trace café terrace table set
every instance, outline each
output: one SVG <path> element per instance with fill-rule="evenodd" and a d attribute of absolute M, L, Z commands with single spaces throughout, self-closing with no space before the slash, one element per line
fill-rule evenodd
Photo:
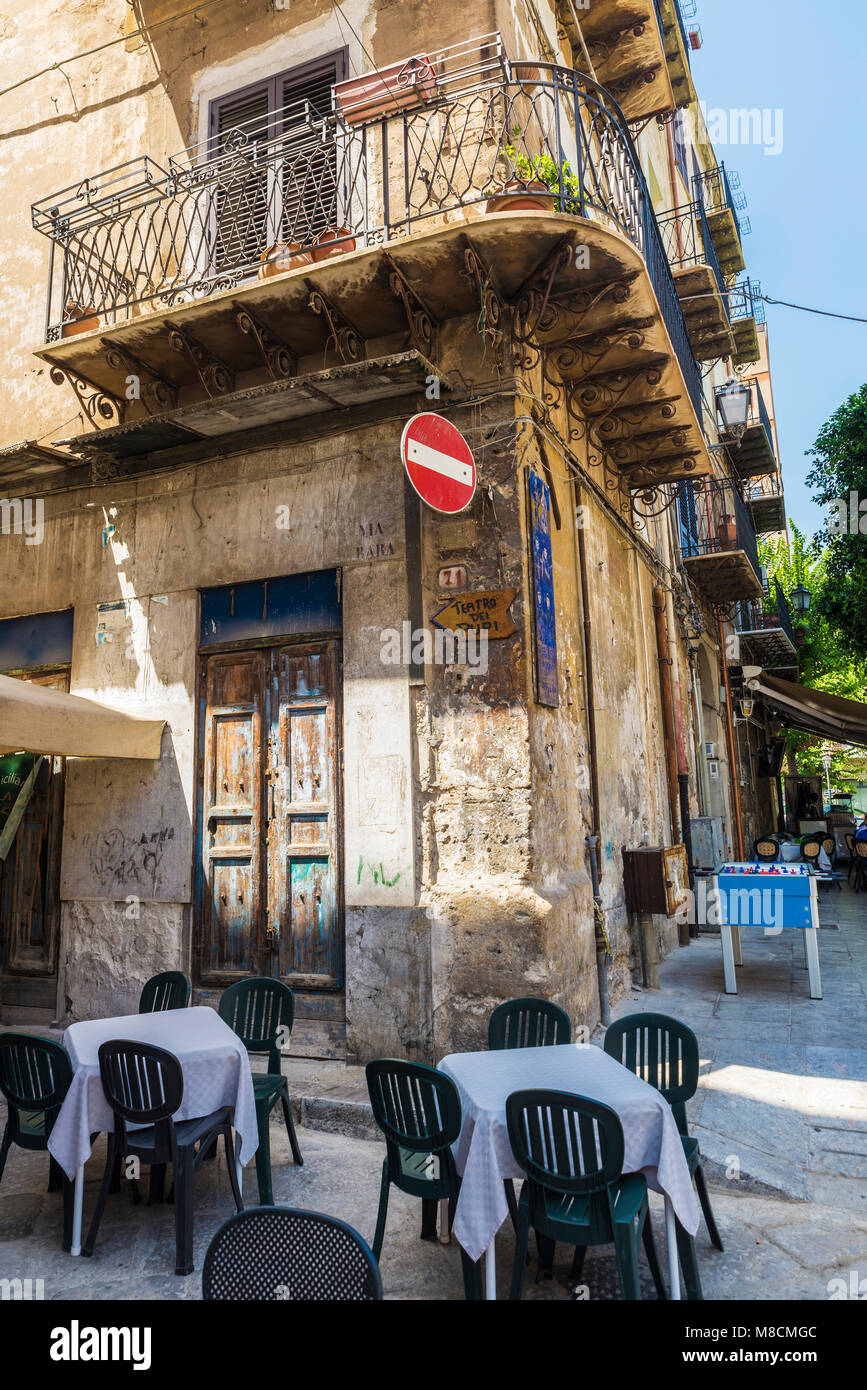
<path fill-rule="evenodd" d="M 173 1167 L 177 1274 L 192 1272 L 193 1175 L 222 1137 L 237 1212 L 215 1234 L 204 1263 L 204 1298 L 382 1298 L 379 1270 L 391 1186 L 422 1200 L 422 1239 L 447 1239 L 453 1226 L 460 1249 L 467 1298 L 496 1298 L 495 1235 L 510 1220 L 517 1235 L 510 1297 L 520 1299 L 531 1229 L 536 1233 L 540 1273 L 550 1273 L 557 1241 L 573 1248 L 573 1283 L 580 1285 L 584 1253 L 592 1245 L 614 1245 L 623 1298 L 640 1299 L 639 1255 L 642 1244 L 659 1297 L 680 1298 L 681 1271 L 688 1298 L 702 1297 L 694 1240 L 700 1219 L 694 1183 L 712 1242 L 721 1249 L 695 1139 L 688 1135 L 685 1104 L 697 1088 L 699 1060 L 695 1035 L 677 1020 L 650 1013 L 632 1015 L 608 1027 L 603 1047 L 572 1043 L 569 1017 L 553 1002 L 515 999 L 493 1010 L 487 1050 L 447 1056 L 438 1067 L 380 1058 L 366 1068 L 372 1111 L 386 1141 L 376 1228 L 371 1251 L 355 1230 L 333 1217 L 272 1206 L 268 1114 L 280 1101 L 296 1165 L 302 1163 L 279 1053 L 291 1030 L 295 1003 L 288 987 L 270 978 L 250 979 L 226 989 L 218 1009 L 188 1006 L 190 981 L 176 972 L 147 983 L 137 1015 L 72 1024 L 61 1045 L 28 1034 L 0 1033 L 0 1086 L 10 1110 L 0 1149 L 0 1180 L 11 1144 L 50 1152 L 50 1189 L 63 1188 L 65 1250 L 92 1255 L 107 1195 L 138 1170 L 131 1157 L 150 1168 L 151 1197 L 161 1196 L 166 1165 Z M 106 1166 L 88 1237 L 81 1239 L 84 1166 L 99 1132 L 109 1136 Z M 664 1198 L 668 1277 L 666 1290 L 649 1217 L 648 1188 Z M 241 1171 L 255 1153 L 260 1207 L 243 1211 Z M 252 1074 L 249 1053 L 266 1055 L 268 1072 Z"/>

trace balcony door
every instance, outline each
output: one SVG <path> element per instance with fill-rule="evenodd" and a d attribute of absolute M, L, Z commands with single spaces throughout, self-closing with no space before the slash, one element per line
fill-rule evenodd
<path fill-rule="evenodd" d="M 341 186 L 337 146 L 330 125 L 322 126 L 332 116 L 332 87 L 346 75 L 344 50 L 255 83 L 212 101 L 209 114 L 209 159 L 216 162 L 219 172 L 210 231 L 212 273 L 253 272 L 269 249 L 280 243 L 311 244 L 319 233 L 344 220 L 346 199 Z"/>

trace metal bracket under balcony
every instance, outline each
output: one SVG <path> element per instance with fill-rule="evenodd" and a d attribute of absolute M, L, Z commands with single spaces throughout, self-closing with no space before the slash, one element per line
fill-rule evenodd
<path fill-rule="evenodd" d="M 669 75 L 677 106 L 683 107 L 696 100 L 697 96 L 691 72 L 688 41 L 678 0 L 658 0 L 661 25 L 664 37 L 665 53 Z"/>
<path fill-rule="evenodd" d="M 591 6 L 581 9 L 580 27 L 598 79 L 614 95 L 629 121 L 634 121 L 673 110 L 678 103 L 667 63 L 666 44 L 655 0 L 593 0 Z"/>
<path fill-rule="evenodd" d="M 424 393 L 426 382 L 435 370 L 432 364 L 413 350 L 337 366 L 313 373 L 273 381 L 156 415 L 139 417 L 135 420 L 61 441 L 77 458 L 74 462 L 92 462 L 94 477 L 111 477 L 154 456 L 206 442 L 210 456 L 230 451 L 229 441 L 234 437 L 333 411 L 356 412 L 379 401 Z M 441 376 L 440 385 L 448 389 L 449 381 Z"/>

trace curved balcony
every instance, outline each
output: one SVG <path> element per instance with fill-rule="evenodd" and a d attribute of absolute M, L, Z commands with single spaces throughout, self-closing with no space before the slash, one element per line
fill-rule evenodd
<path fill-rule="evenodd" d="M 541 360 L 549 396 L 594 428 L 599 445 L 634 487 L 711 472 L 701 425 L 701 378 L 646 186 L 622 113 L 605 90 L 574 71 L 533 62 L 505 64 L 501 78 L 458 92 L 427 83 L 368 121 L 337 111 L 323 119 L 304 106 L 284 109 L 263 129 L 233 128 L 219 147 L 210 142 L 158 165 L 145 156 L 34 204 L 33 224 L 52 240 L 46 343 L 36 354 L 51 363 L 53 379 L 71 383 L 100 433 L 100 448 L 139 452 L 235 430 L 346 406 L 362 377 L 366 401 L 395 392 L 399 358 L 402 391 L 413 390 L 436 365 L 445 322 L 465 316 L 477 326 L 483 356 L 516 375 Z M 130 372 L 141 377 L 141 399 L 127 404 L 123 386 Z"/>

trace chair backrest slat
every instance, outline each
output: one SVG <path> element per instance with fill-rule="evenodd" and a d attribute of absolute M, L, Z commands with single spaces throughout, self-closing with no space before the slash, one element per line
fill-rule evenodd
<path fill-rule="evenodd" d="M 696 1036 L 685 1024 L 669 1016 L 653 1013 L 632 1014 L 609 1025 L 604 1040 L 604 1051 L 662 1094 L 672 1107 L 681 1132 L 686 1133 L 685 1103 L 696 1093 L 699 1073 L 699 1051 Z"/>
<path fill-rule="evenodd" d="M 9 1107 L 10 1133 L 15 1142 L 21 1142 L 21 1110 L 26 1111 L 30 1117 L 37 1113 L 44 1117 L 41 1136 L 34 1135 L 32 1121 L 28 1127 L 29 1134 L 27 1146 L 35 1147 L 47 1140 L 72 1080 L 72 1065 L 64 1048 L 56 1042 L 33 1035 L 9 1032 L 0 1035 L 0 1089 Z"/>
<path fill-rule="evenodd" d="M 561 1007 L 548 1000 L 532 998 L 521 998 L 507 1001 L 495 1008 L 489 1020 L 488 1043 L 490 1050 L 507 1050 L 519 1048 L 568 1044 L 571 1040 L 571 1024 L 568 1016 Z"/>
<path fill-rule="evenodd" d="M 281 981 L 270 977 L 257 977 L 237 982 L 226 989 L 220 999 L 219 1014 L 240 1038 L 248 1052 L 269 1055 L 268 1069 L 272 1072 L 280 1071 L 280 1039 L 290 1034 L 294 1023 L 294 996 L 292 990 Z"/>
<path fill-rule="evenodd" d="M 182 971 L 167 971 L 154 976 L 146 982 L 142 990 L 139 1002 L 139 1013 L 160 1012 L 188 1007 L 191 995 L 191 981 Z"/>
<path fill-rule="evenodd" d="M 557 1091 L 525 1090 L 509 1095 L 506 1105 L 506 1119 L 513 1157 L 529 1178 L 531 1210 L 538 1202 L 544 1207 L 544 1191 L 562 1196 L 599 1198 L 593 1205 L 593 1214 L 609 1222 L 611 1214 L 610 1185 L 622 1175 L 624 1145 L 622 1126 L 616 1112 L 609 1107 L 588 1098 Z"/>

